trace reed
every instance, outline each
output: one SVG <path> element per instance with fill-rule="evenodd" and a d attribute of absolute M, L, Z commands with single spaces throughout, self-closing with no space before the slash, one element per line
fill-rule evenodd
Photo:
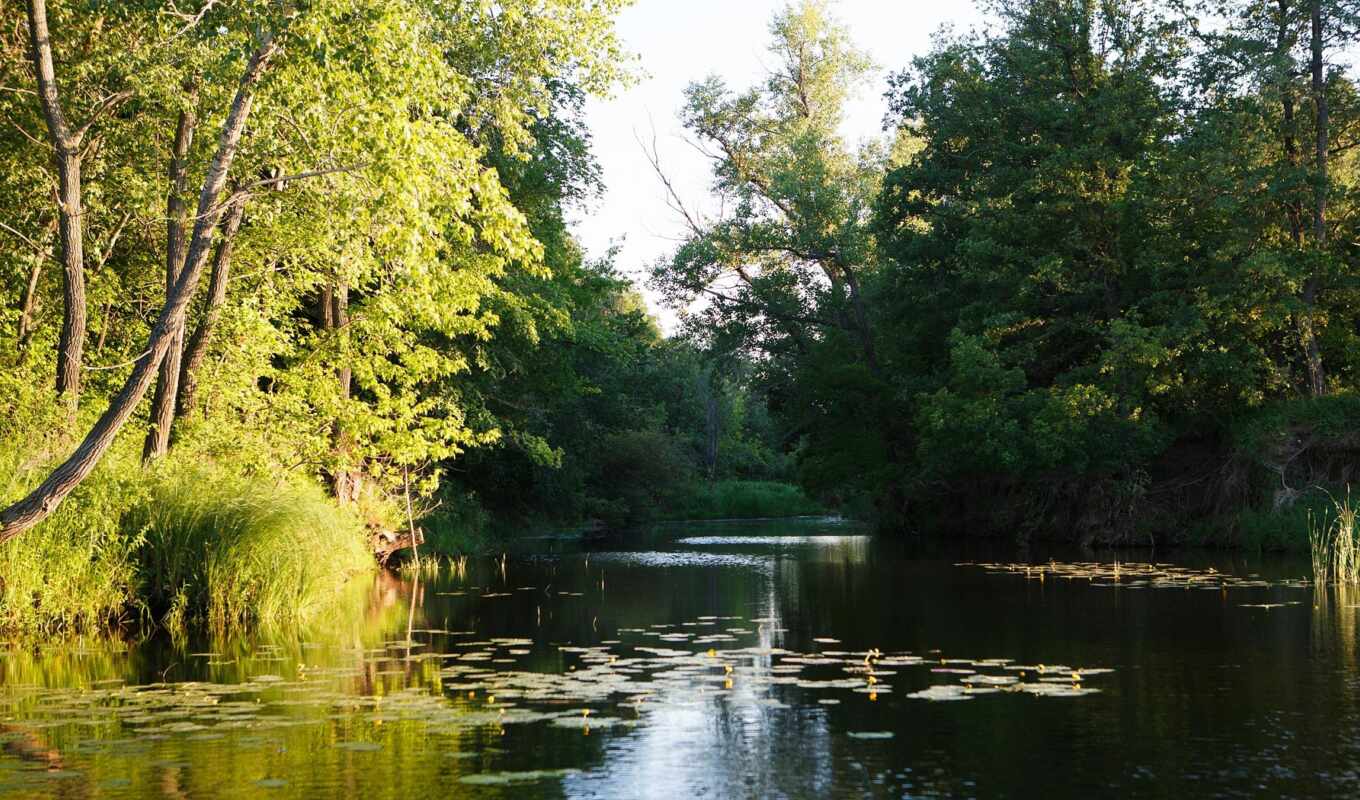
<path fill-rule="evenodd" d="M 1344 499 L 1334 500 L 1331 508 L 1324 520 L 1310 519 L 1310 549 L 1314 582 L 1319 586 L 1360 584 L 1360 524 L 1360 503 L 1353 502 L 1348 494 Z"/>

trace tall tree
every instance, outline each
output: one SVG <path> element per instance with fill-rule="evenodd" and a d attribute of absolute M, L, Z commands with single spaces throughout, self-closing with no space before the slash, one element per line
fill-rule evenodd
<path fill-rule="evenodd" d="M 52 160 L 57 176 L 56 208 L 63 270 L 64 314 L 57 360 L 56 389 L 73 406 L 79 401 L 87 318 L 84 253 L 84 210 L 82 186 L 82 161 L 85 155 L 86 137 L 100 117 L 114 110 L 131 96 L 127 91 L 114 92 L 103 97 L 96 103 L 83 124 L 74 125 L 68 119 L 58 87 L 45 0 L 27 0 L 32 59 L 37 91 L 52 148 Z"/>

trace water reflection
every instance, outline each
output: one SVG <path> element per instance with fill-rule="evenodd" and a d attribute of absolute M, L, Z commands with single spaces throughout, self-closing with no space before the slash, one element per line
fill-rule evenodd
<path fill-rule="evenodd" d="M 69 645 L 34 650 L 12 646 L 0 656 L 0 793 L 18 797 L 397 797 L 987 796 L 1081 798 L 1100 792 L 1129 796 L 1340 796 L 1359 790 L 1360 711 L 1357 707 L 1356 596 L 1316 594 L 1296 583 L 1290 566 L 1208 558 L 1132 578 L 1143 586 L 1104 587 L 1114 559 L 1066 561 L 1097 580 L 1034 579 L 1017 571 L 955 566 L 957 562 L 1014 563 L 1015 553 L 968 552 L 873 539 L 845 526 L 803 523 L 687 529 L 587 549 L 477 561 L 414 581 L 389 575 L 352 591 L 344 609 L 315 629 L 248 640 Z"/>

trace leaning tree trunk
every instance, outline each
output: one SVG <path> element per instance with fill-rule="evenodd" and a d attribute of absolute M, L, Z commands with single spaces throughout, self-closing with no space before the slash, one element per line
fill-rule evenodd
<path fill-rule="evenodd" d="M 244 216 L 245 199 L 239 196 L 230 206 L 222 230 L 211 272 L 209 289 L 202 316 L 197 327 L 186 344 L 179 380 L 179 395 L 176 405 L 174 419 L 176 423 L 192 412 L 197 404 L 198 372 L 206 356 L 208 347 L 221 314 L 221 307 L 225 301 L 235 240 Z"/>
<path fill-rule="evenodd" d="M 83 256 L 83 222 L 81 164 L 81 142 L 83 131 L 73 133 L 62 109 L 55 76 L 45 0 L 28 0 L 28 16 L 33 60 L 39 97 L 53 150 L 53 158 L 58 180 L 58 222 L 63 270 L 64 318 L 59 342 L 56 389 L 73 406 L 79 402 L 82 356 L 87 324 Z"/>
<path fill-rule="evenodd" d="M 1326 250 L 1328 238 L 1326 216 L 1329 191 L 1329 108 L 1323 62 L 1324 30 L 1322 14 L 1322 0 L 1313 0 L 1311 12 L 1311 74 L 1312 90 L 1315 107 L 1315 190 L 1313 221 L 1314 248 L 1320 253 Z M 1312 395 L 1317 398 L 1326 394 L 1325 373 L 1315 330 L 1316 308 L 1319 280 L 1316 272 L 1311 272 L 1305 280 L 1302 296 L 1306 321 L 1302 331 L 1309 376 L 1309 387 Z"/>
<path fill-rule="evenodd" d="M 190 107 L 180 112 L 168 174 L 170 188 L 167 195 L 166 293 L 168 298 L 184 269 L 187 250 L 185 231 L 187 207 L 184 197 L 187 186 L 188 158 L 196 126 L 196 119 Z M 174 417 L 183 347 L 184 325 L 182 319 L 177 329 L 173 331 L 170 346 L 160 365 L 151 411 L 150 426 L 144 446 L 143 459 L 149 461 L 164 455 L 168 449 L 170 432 Z"/>
<path fill-rule="evenodd" d="M 139 358 L 123 387 L 71 456 L 53 471 L 45 481 L 23 499 L 0 512 L 0 543 L 12 539 L 45 519 L 94 469 L 149 388 L 194 295 L 211 247 L 212 234 L 223 207 L 219 200 L 249 115 L 255 86 L 267 68 L 278 47 L 274 38 L 267 35 L 248 63 L 222 129 L 216 153 L 205 176 L 200 194 L 193 232 L 185 267 L 151 331 L 146 353 Z"/>

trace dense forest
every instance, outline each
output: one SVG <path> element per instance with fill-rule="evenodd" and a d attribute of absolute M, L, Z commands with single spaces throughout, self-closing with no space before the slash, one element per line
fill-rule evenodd
<path fill-rule="evenodd" d="M 798 0 L 771 21 L 767 80 L 744 88 L 696 69 L 680 114 L 689 139 L 710 159 L 715 203 L 692 208 L 653 153 L 658 192 L 668 193 L 687 234 L 647 281 L 682 320 L 667 338 L 619 263 L 583 253 L 567 221 L 601 190 L 583 104 L 631 81 L 638 67 L 613 30 L 624 0 L 0 1 L 0 427 L 0 628 L 80 629 L 130 617 L 223 624 L 313 614 L 327 588 L 373 566 L 374 539 L 422 529 L 429 548 L 454 553 L 504 529 L 632 526 L 657 519 L 841 511 L 892 530 L 1130 544 L 1194 541 L 1269 547 L 1306 542 L 1308 510 L 1349 482 L 1360 426 L 1360 288 L 1355 279 L 1360 100 L 1345 57 L 1360 39 L 1360 3 L 1349 0 L 993 0 L 986 30 L 941 32 L 929 54 L 895 65 L 881 133 L 857 140 L 843 129 L 846 105 L 867 90 L 876 70 L 822 0 Z"/>
<path fill-rule="evenodd" d="M 892 76 L 884 140 L 853 145 L 840 130 L 844 107 L 872 67 L 820 4 L 801 4 L 773 23 L 772 72 L 764 85 L 738 90 L 713 77 L 690 86 L 683 117 L 697 144 L 712 156 L 725 212 L 712 218 L 687 217 L 692 233 L 673 258 L 654 270 L 654 284 L 679 304 L 705 300 L 690 320 L 692 334 L 714 350 L 756 353 L 762 390 L 795 447 L 801 481 L 820 496 L 868 498 L 889 527 L 989 535 L 1070 537 L 1087 543 L 1232 542 L 1261 546 L 1303 541 L 1309 503 L 1343 487 L 1355 462 L 1357 315 L 1355 291 L 1357 94 L 1344 56 L 1360 37 L 1360 4 L 1345 2 L 1002 0 L 987 4 L 995 23 L 985 32 L 941 32 L 932 51 Z"/>

